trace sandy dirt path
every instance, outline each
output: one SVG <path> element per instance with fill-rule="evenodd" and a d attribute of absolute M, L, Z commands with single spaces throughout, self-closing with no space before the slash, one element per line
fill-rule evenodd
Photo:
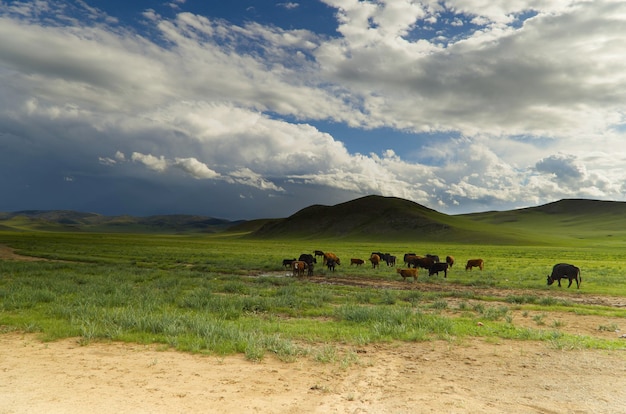
<path fill-rule="evenodd" d="M 242 356 L 219 357 L 187 354 L 148 346 L 114 343 L 93 343 L 81 347 L 75 338 L 43 344 L 34 334 L 0 333 L 0 413 L 332 413 L 626 413 L 626 353 L 619 351 L 564 351 L 551 349 L 542 343 L 511 341 L 491 343 L 478 339 L 464 341 L 460 344 L 441 342 L 369 346 L 355 350 L 357 361 L 351 364 L 321 363 L 304 358 L 290 363 L 279 361 L 270 356 L 258 363 L 248 361 Z"/>

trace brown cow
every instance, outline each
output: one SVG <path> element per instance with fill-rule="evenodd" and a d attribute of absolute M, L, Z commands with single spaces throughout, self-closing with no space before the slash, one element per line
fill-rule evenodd
<path fill-rule="evenodd" d="M 328 253 L 324 253 L 324 259 L 323 263 L 325 264 L 330 260 L 332 260 L 336 263 L 334 264 L 340 265 L 340 260 L 335 254 L 331 252 L 326 252 Z"/>
<path fill-rule="evenodd" d="M 303 276 L 305 271 L 308 267 L 306 262 L 302 261 L 293 261 L 292 264 L 293 276 Z"/>
<path fill-rule="evenodd" d="M 408 259 L 412 257 L 416 256 L 416 253 L 405 253 L 403 259 L 405 264 L 409 263 L 408 262 Z"/>
<path fill-rule="evenodd" d="M 484 267 L 484 263 L 483 259 L 470 259 L 469 261 L 468 259 L 465 269 L 466 271 L 469 270 L 471 271 L 473 267 L 479 267 L 481 271 L 482 271 Z"/>
<path fill-rule="evenodd" d="M 431 257 L 412 256 L 408 258 L 409 262 L 408 263 L 408 267 L 412 267 L 411 266 L 415 268 L 420 267 L 420 268 L 429 269 L 435 262 L 435 260 Z"/>
<path fill-rule="evenodd" d="M 369 260 L 372 264 L 372 268 L 375 268 L 379 266 L 380 260 L 380 256 L 377 254 L 372 254 Z"/>
<path fill-rule="evenodd" d="M 453 256 L 448 255 L 446 258 L 446 263 L 448 264 L 449 268 L 453 268 L 452 267 L 455 262 L 455 260 Z"/>
<path fill-rule="evenodd" d="M 405 254 L 404 257 L 404 263 L 408 266 L 406 267 L 411 267 L 411 265 L 416 259 L 420 259 L 423 257 L 418 255 L 412 254 Z"/>
<path fill-rule="evenodd" d="M 351 258 L 351 261 L 350 265 L 355 264 L 357 267 L 363 264 L 364 262 L 364 260 L 357 258 Z"/>
<path fill-rule="evenodd" d="M 401 268 L 397 268 L 397 273 L 398 273 L 402 276 L 404 281 L 405 279 L 409 277 L 413 277 L 414 281 L 416 281 L 418 276 L 418 269 L 416 268 L 409 268 L 405 269 Z"/>

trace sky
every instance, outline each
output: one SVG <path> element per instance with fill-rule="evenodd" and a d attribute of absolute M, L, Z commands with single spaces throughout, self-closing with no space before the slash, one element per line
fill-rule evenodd
<path fill-rule="evenodd" d="M 149 1 L 145 0 L 0 1 L 0 211 L 64 209 L 112 215 L 196 214 L 232 220 L 285 217 L 313 204 L 333 205 L 371 194 L 404 198 L 449 215 L 530 207 L 566 198 L 626 201 L 626 2 L 613 0 L 311 0 L 289 1 L 245 0 L 214 1 L 196 0 Z"/>

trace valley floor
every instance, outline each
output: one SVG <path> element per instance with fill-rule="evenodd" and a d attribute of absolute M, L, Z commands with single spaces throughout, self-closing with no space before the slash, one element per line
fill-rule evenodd
<path fill-rule="evenodd" d="M 294 362 L 282 362 L 267 354 L 261 362 L 251 362 L 240 355 L 221 357 L 178 352 L 158 346 L 117 343 L 90 343 L 82 346 L 77 338 L 42 343 L 36 335 L 12 332 L 0 327 L 0 362 L 0 414 L 45 413 L 281 413 L 570 413 L 626 413 L 626 351 L 558 349 L 547 342 L 501 340 L 493 337 L 411 343 L 390 343 L 361 346 L 332 345 L 339 349 L 336 360 L 324 363 L 303 356 Z M 560 331 L 600 338 L 624 338 L 625 319 L 565 312 L 550 312 L 545 321 L 547 330 L 557 322 Z M 619 308 L 625 306 L 624 298 L 567 294 L 566 300 Z M 512 310 L 513 324 L 540 329 L 532 313 Z M 436 284 L 393 284 L 394 288 L 413 289 L 440 289 Z M 519 291 L 496 289 L 483 293 L 495 297 L 525 294 Z M 337 278 L 332 283 L 365 283 L 382 289 L 381 281 L 343 280 Z M 24 260 L 9 249 L 0 247 L 0 259 Z M 313 278 L 313 282 L 328 283 L 328 278 Z M 546 294 L 559 295 L 555 288 Z"/>

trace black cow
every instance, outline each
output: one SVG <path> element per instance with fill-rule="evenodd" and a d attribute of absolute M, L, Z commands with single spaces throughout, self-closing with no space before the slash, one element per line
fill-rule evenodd
<path fill-rule="evenodd" d="M 403 259 L 405 264 L 408 264 L 408 259 L 414 256 L 416 256 L 416 253 L 405 253 Z"/>
<path fill-rule="evenodd" d="M 326 265 L 328 269 L 328 270 L 333 272 L 335 271 L 335 267 L 338 263 L 333 259 L 327 259 L 326 261 Z"/>
<path fill-rule="evenodd" d="M 560 263 L 553 266 L 552 274 L 547 276 L 547 285 L 552 285 L 554 281 L 558 281 L 558 286 L 561 287 L 561 278 L 565 278 L 569 279 L 568 289 L 572 284 L 573 280 L 575 280 L 577 284 L 577 288 L 579 288 L 582 282 L 582 278 L 580 275 L 580 269 L 573 265 L 564 263 Z"/>
<path fill-rule="evenodd" d="M 440 259 L 438 255 L 436 255 L 426 254 L 426 257 L 433 259 L 433 260 L 435 263 L 439 263 L 440 261 Z"/>
<path fill-rule="evenodd" d="M 301 254 L 298 260 L 301 261 L 303 261 L 307 263 L 307 265 L 311 265 L 312 264 L 317 263 L 316 259 L 313 255 L 309 254 Z"/>
<path fill-rule="evenodd" d="M 429 268 L 429 276 L 435 274 L 439 275 L 437 274 L 441 271 L 445 272 L 444 273 L 444 277 L 447 278 L 447 276 L 448 264 L 446 263 L 441 262 L 437 263 L 433 263 Z"/>
<path fill-rule="evenodd" d="M 283 259 L 283 261 L 282 263 L 285 268 L 291 268 L 292 263 L 295 261 L 297 261 L 296 258 L 292 258 L 294 259 Z"/>
<path fill-rule="evenodd" d="M 385 253 L 385 260 L 388 266 L 395 266 L 396 264 L 396 256 L 392 255 L 387 253 L 386 255 Z"/>

